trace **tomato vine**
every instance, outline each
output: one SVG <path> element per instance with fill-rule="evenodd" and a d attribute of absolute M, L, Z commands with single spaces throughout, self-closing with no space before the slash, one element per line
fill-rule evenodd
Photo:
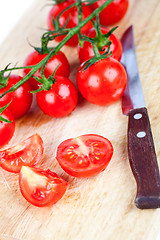
<path fill-rule="evenodd" d="M 3 83 L 4 73 L 8 71 L 24 69 L 27 68 L 32 70 L 20 81 L 8 90 L 1 95 L 0 98 L 1 98 L 9 92 L 13 92 L 29 79 L 35 73 L 42 67 L 41 72 L 40 70 L 42 79 L 35 79 L 38 81 L 43 84 L 43 89 L 48 91 L 53 83 L 52 80 L 45 77 L 43 72 L 46 65 L 50 58 L 59 51 L 70 38 L 74 35 L 80 32 L 81 28 L 87 23 L 91 20 L 107 6 L 114 0 L 106 0 L 102 5 L 90 14 L 87 18 L 82 21 L 81 22 L 81 17 L 79 17 L 79 22 L 77 26 L 73 28 L 69 29 L 65 28 L 64 29 L 60 29 L 60 32 L 54 31 L 49 31 L 43 34 L 42 39 L 42 43 L 46 42 L 45 43 L 47 48 L 48 41 L 55 39 L 59 34 L 63 34 L 63 35 L 67 33 L 66 37 L 54 48 L 50 49 L 49 53 L 48 54 L 42 61 L 35 65 L 34 66 L 20 67 L 9 68 L 7 67 L 3 70 L 0 71 L 0 82 Z M 78 1 L 74 4 L 81 9 L 82 0 L 76 0 Z M 79 16 L 82 15 L 80 14 L 81 10 L 79 10 Z M 43 43 L 42 46 L 44 46 Z"/>

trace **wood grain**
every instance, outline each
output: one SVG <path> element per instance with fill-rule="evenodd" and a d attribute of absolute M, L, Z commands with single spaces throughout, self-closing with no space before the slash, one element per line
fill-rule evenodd
<path fill-rule="evenodd" d="M 16 129 L 14 137 L 10 142 L 7 147 L 14 145 L 31 135 L 37 132 L 41 135 L 44 141 L 45 147 L 44 155 L 40 165 L 44 169 L 50 168 L 69 182 L 69 187 L 64 197 L 55 206 L 38 209 L 26 202 L 21 195 L 18 186 L 18 175 L 11 174 L 0 169 L 0 240 L 83 240 L 107 240 L 111 239 L 116 240 L 140 240 L 154 240 L 160 230 L 159 224 L 160 220 L 160 210 L 140 210 L 135 207 L 134 202 L 136 191 L 136 184 L 129 165 L 127 154 L 127 143 L 126 138 L 128 117 L 123 116 L 121 112 L 121 102 L 119 101 L 111 106 L 103 107 L 95 106 L 80 98 L 78 106 L 72 114 L 62 119 L 53 119 L 44 115 L 38 108 L 35 100 L 30 111 L 26 116 L 16 121 Z M 125 17 L 119 24 L 119 28 L 117 32 L 117 36 L 121 36 L 124 31 L 130 24 L 134 24 L 136 50 L 138 61 L 140 75 L 146 103 L 149 112 L 158 161 L 160 161 L 160 143 L 159 139 L 160 125 L 159 117 L 160 107 L 160 86 L 159 82 L 160 44 L 160 29 L 158 25 L 160 18 L 160 2 L 157 0 L 149 1 L 151 0 L 130 0 L 130 5 L 128 13 Z M 105 171 L 98 176 L 86 179 L 77 179 L 66 174 L 59 166 L 55 159 L 56 148 L 62 140 L 88 133 L 94 133 L 102 135 L 110 140 L 114 147 L 114 154 L 111 162 Z M 37 0 L 30 10 L 26 13 L 19 23 L 6 40 L 0 47 L 0 61 L 1 69 L 9 63 L 21 65 L 28 53 L 32 50 L 27 42 L 27 38 L 34 46 L 39 46 L 40 37 L 44 31 L 39 28 L 46 28 L 46 17 L 50 7 L 42 8 L 46 5 L 46 0 Z M 72 71 L 70 77 L 73 82 L 75 82 L 77 69 L 79 64 L 76 48 L 63 47 L 63 50 L 69 59 Z"/>

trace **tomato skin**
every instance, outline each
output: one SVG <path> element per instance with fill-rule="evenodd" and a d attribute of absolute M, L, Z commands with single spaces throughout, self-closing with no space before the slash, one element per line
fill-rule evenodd
<path fill-rule="evenodd" d="M 6 105 L 10 102 L 11 102 L 8 108 L 12 113 L 15 119 L 17 119 L 21 117 L 26 114 L 29 110 L 31 106 L 33 97 L 32 94 L 31 92 L 30 94 L 31 89 L 29 84 L 26 82 L 16 90 L 13 92 L 8 93 L 0 99 L 0 107 L 2 107 Z M 2 94 L 17 83 L 22 79 L 22 77 L 17 75 L 10 75 L 7 85 L 7 86 L 1 89 L 0 90 L 0 95 Z M 11 101 L 12 99 L 12 103 Z"/>
<path fill-rule="evenodd" d="M 63 52 L 60 51 L 54 55 L 48 62 L 44 70 L 44 74 L 47 79 L 50 75 L 52 75 L 57 66 L 59 65 L 59 66 L 56 71 L 55 76 L 59 75 L 62 76 L 69 77 L 70 71 L 70 66 L 67 58 Z M 47 56 L 47 54 L 41 54 L 36 51 L 33 51 L 27 56 L 24 62 L 24 66 L 36 65 L 37 64 Z M 32 88 L 34 90 L 38 89 L 38 85 L 41 85 L 35 79 L 31 77 L 28 81 Z M 41 68 L 33 75 L 41 78 L 41 76 L 40 72 Z M 30 69 L 24 69 L 23 72 L 24 76 L 28 74 L 30 71 Z"/>
<path fill-rule="evenodd" d="M 93 134 L 85 134 L 87 135 L 82 135 L 76 138 L 74 138 L 68 139 L 59 144 L 58 148 L 57 149 L 57 153 L 56 158 L 63 170 L 69 174 L 73 176 L 82 178 L 85 177 L 90 177 L 96 175 L 105 170 L 111 159 L 113 154 L 113 147 L 110 141 L 107 139 L 99 135 Z"/>
<path fill-rule="evenodd" d="M 37 164 L 41 158 L 43 153 L 44 148 L 43 144 L 43 140 L 41 138 L 38 134 L 35 134 L 23 141 L 19 144 L 16 146 L 9 148 L 5 150 L 0 151 L 0 166 L 7 171 L 11 172 L 16 173 L 20 172 L 22 166 L 33 166 Z"/>
<path fill-rule="evenodd" d="M 36 94 L 37 100 L 37 102 L 42 111 L 47 115 L 51 116 L 52 117 L 63 117 L 71 113 L 75 108 L 77 104 L 78 98 L 78 92 L 75 86 L 74 85 L 68 78 L 57 76 L 55 82 L 52 86 L 50 90 L 46 91 L 44 90 Z"/>
<path fill-rule="evenodd" d="M 87 69 L 83 71 L 79 69 L 77 75 L 77 82 L 79 90 L 84 98 L 88 101 L 94 104 L 103 106 L 106 105 L 111 104 L 116 101 L 122 96 L 125 89 L 127 80 L 127 76 L 124 68 L 119 61 L 116 60 L 112 58 L 106 58 L 108 59 L 103 59 L 97 62 L 92 65 Z"/>
<path fill-rule="evenodd" d="M 78 11 L 76 7 L 73 7 L 71 8 L 62 14 L 59 20 L 60 20 L 60 27 L 64 26 L 68 18 L 69 16 L 70 18 L 66 27 L 68 28 L 72 28 L 76 26 L 78 23 Z M 76 2 L 75 0 L 67 0 L 62 3 L 54 5 L 52 9 L 50 11 L 48 17 L 48 29 L 50 30 L 54 30 L 54 27 L 52 22 L 52 18 L 53 16 L 55 20 L 57 16 L 62 10 L 63 10 L 72 4 Z M 83 20 L 91 14 L 91 12 L 90 8 L 83 3 L 82 12 L 82 20 Z M 77 34 L 67 41 L 66 45 L 71 46 L 76 46 L 78 43 L 78 36 Z M 89 29 L 92 27 L 92 24 L 90 20 L 81 30 L 82 34 L 83 34 Z M 55 40 L 58 42 L 62 41 L 66 35 L 62 35 L 64 36 L 57 37 Z"/>
<path fill-rule="evenodd" d="M 33 167 L 29 167 L 23 166 L 21 170 L 19 178 L 19 182 L 20 190 L 23 196 L 27 201 L 35 206 L 39 207 L 43 207 L 49 205 L 54 204 L 59 200 L 61 199 L 65 192 L 67 188 L 68 183 L 57 175 L 57 174 L 49 170 L 45 171 L 44 170 Z"/>
<path fill-rule="evenodd" d="M 129 2 L 128 0 L 115 0 L 107 6 L 99 15 L 100 20 L 100 24 L 107 26 L 108 25 L 112 25 L 118 22 L 123 18 L 127 11 L 128 10 Z M 90 6 L 93 11 L 100 6 L 106 1 L 104 0 L 100 0 L 91 5 Z"/>
<path fill-rule="evenodd" d="M 78 50 L 79 58 L 81 63 L 89 59 L 94 56 L 94 53 L 92 45 L 90 42 L 84 41 L 83 46 L 84 47 L 80 47 L 80 45 L 78 45 Z M 122 54 L 122 47 L 121 43 L 117 37 L 112 33 L 110 37 L 109 38 L 110 41 L 112 41 L 112 43 L 110 47 L 110 51 L 112 51 L 112 55 L 110 56 L 120 61 Z M 86 34 L 86 36 L 93 38 L 96 36 L 96 32 L 94 28 L 91 28 Z M 107 28 L 103 27 L 101 27 L 101 31 L 103 35 L 104 34 L 108 33 L 109 30 Z M 107 51 L 108 47 L 109 46 L 104 46 L 103 51 L 99 51 L 100 55 L 101 54 Z"/>
<path fill-rule="evenodd" d="M 3 122 L 5 121 L 0 121 L 0 147 L 1 147 L 9 142 L 10 140 L 13 136 L 15 129 L 15 121 L 12 113 L 7 109 L 3 111 L 1 115 L 4 118 L 10 121 L 11 121 L 11 123 Z"/>

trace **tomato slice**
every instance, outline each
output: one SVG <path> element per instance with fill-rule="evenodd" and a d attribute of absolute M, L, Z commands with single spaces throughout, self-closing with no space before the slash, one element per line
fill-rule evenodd
<path fill-rule="evenodd" d="M 23 166 L 21 169 L 19 178 L 19 182 L 20 190 L 24 198 L 29 202 L 34 205 L 38 207 L 42 207 L 47 205 L 54 204 L 60 199 L 61 199 L 65 192 L 67 188 L 68 183 L 57 175 L 57 174 L 49 170 L 45 171 L 44 170 L 33 167 L 31 167 Z"/>
<path fill-rule="evenodd" d="M 28 166 L 33 166 L 38 163 L 42 156 L 44 148 L 42 138 L 37 134 L 35 134 L 23 141 L 19 144 L 18 145 L 7 149 L 2 151 L 0 151 L 0 166 L 6 170 L 10 172 L 12 172 L 16 173 L 20 172 L 21 168 L 23 165 Z"/>
<path fill-rule="evenodd" d="M 78 177 L 89 177 L 97 174 L 104 170 L 107 166 L 110 161 L 113 154 L 113 147 L 110 141 L 107 139 L 99 135 L 93 134 L 86 134 L 88 135 L 83 135 L 76 138 L 72 138 L 64 141 L 58 146 L 57 151 L 57 157 L 56 155 L 57 160 L 64 171 L 73 176 Z"/>

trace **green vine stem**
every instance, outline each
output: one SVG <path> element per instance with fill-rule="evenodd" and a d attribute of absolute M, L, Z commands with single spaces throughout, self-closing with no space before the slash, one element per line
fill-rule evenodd
<path fill-rule="evenodd" d="M 0 121 L 7 122 L 5 123 L 10 123 L 12 122 L 7 119 L 2 117 L 1 115 L 6 108 L 7 110 L 8 105 L 9 106 L 11 102 L 11 100 L 8 104 L 1 108 L 0 109 Z"/>
<path fill-rule="evenodd" d="M 69 29 L 69 31 L 67 35 L 56 47 L 52 49 L 46 57 L 37 64 L 33 66 L 23 67 L 12 68 L 5 70 L 0 71 L 1 74 L 4 74 L 4 72 L 9 71 L 15 70 L 19 69 L 32 68 L 30 72 L 21 80 L 7 91 L 0 96 L 1 99 L 4 95 L 5 95 L 10 92 L 13 92 L 23 84 L 40 69 L 44 64 L 48 62 L 50 58 L 60 50 L 64 45 L 73 35 L 77 34 L 84 25 L 90 21 L 99 13 L 112 2 L 114 1 L 112 0 L 106 0 L 101 6 L 94 11 L 85 19 L 81 22 L 75 27 L 71 29 Z"/>
<path fill-rule="evenodd" d="M 103 47 L 105 46 L 109 46 L 113 43 L 109 40 L 109 38 L 113 32 L 117 29 L 117 26 L 112 28 L 109 32 L 108 30 L 108 33 L 104 34 L 102 33 L 100 24 L 99 19 L 99 14 L 97 14 L 96 17 L 96 23 L 92 21 L 94 28 L 96 32 L 96 36 L 93 38 L 92 39 L 96 44 L 99 50 L 102 51 L 103 51 Z"/>

